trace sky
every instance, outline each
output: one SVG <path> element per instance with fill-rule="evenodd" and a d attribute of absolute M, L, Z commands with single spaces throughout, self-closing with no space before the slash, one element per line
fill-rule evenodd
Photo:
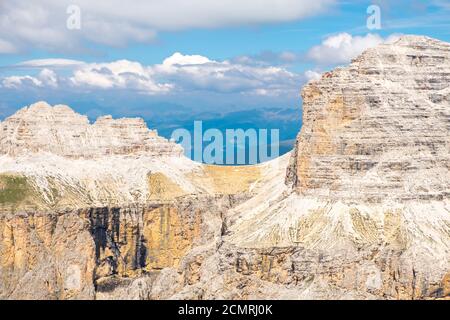
<path fill-rule="evenodd" d="M 244 111 L 247 117 L 261 119 L 262 114 L 273 117 L 273 112 L 267 112 L 270 108 L 301 110 L 300 90 L 305 83 L 319 77 L 321 73 L 337 66 L 347 64 L 366 49 L 388 41 L 393 41 L 403 34 L 421 34 L 450 42 L 450 0 L 417 1 L 261 0 L 164 0 L 131 0 L 127 1 L 111 0 L 35 0 L 0 0 L 0 120 L 12 114 L 20 108 L 40 100 L 45 100 L 52 104 L 66 104 L 93 119 L 100 115 L 111 114 L 116 117 L 141 116 L 152 126 L 163 131 L 194 119 L 222 119 L 228 125 L 239 125 L 238 117 L 232 116 Z M 290 140 L 301 124 L 301 117 L 291 117 L 292 124 L 285 139 Z M 379 16 L 374 16 L 373 5 L 379 8 Z"/>

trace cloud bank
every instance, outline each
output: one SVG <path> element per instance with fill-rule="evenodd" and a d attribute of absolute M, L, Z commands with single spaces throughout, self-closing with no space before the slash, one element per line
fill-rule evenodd
<path fill-rule="evenodd" d="M 347 33 L 342 33 L 325 38 L 321 44 L 313 47 L 306 53 L 283 52 L 279 53 L 266 52 L 256 56 L 240 56 L 227 60 L 217 61 L 201 55 L 187 55 L 177 52 L 163 60 L 160 64 L 144 65 L 139 62 L 126 60 L 96 63 L 87 63 L 79 60 L 59 59 L 45 59 L 25 61 L 10 67 L 12 75 L 0 78 L 0 86 L 6 89 L 43 88 L 90 92 L 109 90 L 126 90 L 145 95 L 161 95 L 202 92 L 265 96 L 293 95 L 305 82 L 320 78 L 321 71 L 338 64 L 346 64 L 365 50 L 385 42 L 393 41 L 399 37 L 394 34 L 385 39 L 376 34 L 368 34 L 364 36 L 353 36 Z M 289 70 L 289 65 L 302 61 L 314 61 L 315 67 L 311 70 L 296 72 Z"/>
<path fill-rule="evenodd" d="M 132 1 L 110 0 L 76 0 L 42 0 L 38 1 L 14 0 L 14 1 L 0 1 L 0 53 L 11 53 L 35 48 L 52 51 L 77 51 L 86 42 L 116 46 L 122 46 L 132 42 L 145 43 L 152 42 L 159 31 L 176 31 L 197 28 L 212 28 L 242 25 L 251 25 L 294 21 L 323 12 L 335 3 L 335 0 L 223 0 L 219 1 L 203 0 L 164 0 L 136 0 Z M 80 30 L 71 30 L 67 28 L 67 21 L 71 15 L 66 9 L 75 3 L 80 10 Z"/>
<path fill-rule="evenodd" d="M 29 68 L 30 73 L 25 75 L 13 75 L 2 78 L 0 83 L 3 88 L 10 89 L 24 89 L 32 87 L 72 90 L 97 91 L 114 89 L 119 90 L 129 90 L 140 94 L 151 95 L 177 94 L 183 92 L 207 91 L 221 93 L 230 93 L 252 95 L 282 95 L 298 90 L 300 85 L 307 80 L 317 76 L 310 72 L 299 74 L 289 71 L 282 67 L 254 65 L 226 60 L 222 61 L 215 61 L 200 55 L 184 55 L 178 52 L 165 59 L 162 63 L 147 66 L 135 61 L 123 60 L 101 63 L 87 63 L 80 61 L 60 59 L 49 59 L 25 61 L 11 67 L 12 71 L 16 68 Z"/>
<path fill-rule="evenodd" d="M 354 36 L 345 32 L 326 37 L 320 44 L 313 47 L 306 52 L 296 52 L 288 51 L 278 52 L 266 51 L 256 55 L 244 55 L 234 58 L 232 62 L 263 66 L 272 65 L 289 66 L 298 63 L 312 62 L 320 69 L 331 67 L 340 64 L 347 64 L 366 50 L 374 47 L 380 44 L 390 42 L 397 40 L 401 36 L 397 33 L 384 38 L 377 34 L 370 34 Z M 308 72 L 310 76 L 313 74 Z M 317 77 L 309 77 L 312 79 Z"/>

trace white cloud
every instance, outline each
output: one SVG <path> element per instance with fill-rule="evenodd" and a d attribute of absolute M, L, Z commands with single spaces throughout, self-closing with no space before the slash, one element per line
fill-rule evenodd
<path fill-rule="evenodd" d="M 324 11 L 334 4 L 336 0 L 223 0 L 219 1 L 203 0 L 172 0 L 158 1 L 136 0 L 132 1 L 112 0 L 80 0 L 76 1 L 68 0 L 42 0 L 38 1 L 14 0 L 14 1 L 0 1 L 0 38 L 4 42 L 2 46 L 9 50 L 16 48 L 24 50 L 34 47 L 49 50 L 79 50 L 80 44 L 87 40 L 96 43 L 119 46 L 132 42 L 148 43 L 153 40 L 159 31 L 168 31 L 183 30 L 195 28 L 214 28 L 218 27 L 293 21 L 317 14 Z M 74 3 L 79 6 L 81 13 L 81 30 L 70 30 L 66 28 L 66 23 L 69 16 L 66 11 L 68 6 Z M 10 43 L 10 47 L 5 47 L 6 43 Z"/>
<path fill-rule="evenodd" d="M 307 70 L 304 75 L 305 75 L 305 77 L 308 81 L 315 80 L 319 80 L 321 77 L 321 73 L 311 70 Z"/>
<path fill-rule="evenodd" d="M 174 66 L 178 65 L 182 66 L 189 65 L 198 65 L 213 62 L 206 57 L 199 55 L 184 55 L 178 52 L 176 52 L 171 56 L 167 58 L 163 61 L 163 65 L 166 66 Z"/>
<path fill-rule="evenodd" d="M 17 64 L 17 66 L 24 67 L 49 68 L 70 67 L 78 66 L 84 64 L 84 62 L 76 60 L 64 59 L 37 59 L 35 60 L 30 60 L 22 62 Z"/>
<path fill-rule="evenodd" d="M 298 83 L 298 76 L 283 68 L 268 66 L 255 66 L 242 64 L 238 62 L 222 61 L 213 61 L 205 57 L 199 56 L 185 56 L 177 53 L 167 59 L 160 65 L 156 65 L 152 67 L 152 71 L 156 76 L 168 79 L 175 83 L 178 88 L 184 88 L 196 90 L 206 90 L 220 92 L 252 92 L 256 94 L 269 92 L 274 93 L 290 88 Z"/>
<path fill-rule="evenodd" d="M 120 60 L 109 63 L 101 63 L 87 64 L 76 70 L 70 80 L 74 86 L 84 86 L 105 89 L 119 88 L 122 89 L 131 89 L 141 91 L 144 93 L 151 94 L 163 93 L 168 92 L 173 85 L 156 83 L 152 77 L 152 72 L 147 68 L 143 66 L 139 63 L 126 60 Z"/>
<path fill-rule="evenodd" d="M 347 33 L 341 33 L 327 38 L 319 45 L 312 48 L 308 53 L 308 57 L 318 63 L 324 65 L 329 65 L 345 63 L 349 63 L 354 58 L 361 54 L 364 51 L 370 48 L 377 46 L 385 41 L 382 37 L 376 34 L 368 34 L 365 36 L 353 36 Z"/>
<path fill-rule="evenodd" d="M 11 76 L 3 78 L 2 83 L 3 87 L 11 89 L 12 88 L 18 89 L 31 86 L 34 87 L 43 87 L 45 86 L 53 88 L 57 88 L 59 80 L 57 74 L 52 70 L 45 68 L 40 71 L 38 75 L 34 77 L 29 75 L 21 76 Z"/>
<path fill-rule="evenodd" d="M 34 77 L 30 76 L 26 75 L 28 76 L 13 76 L 5 77 L 2 81 L 2 85 L 6 88 L 18 88 L 29 85 L 36 86 L 42 86 L 42 82 L 38 79 Z"/>
<path fill-rule="evenodd" d="M 56 73 L 52 70 L 45 68 L 43 69 L 42 69 L 38 76 L 39 81 L 47 86 L 55 88 L 58 87 L 58 77 Z"/>

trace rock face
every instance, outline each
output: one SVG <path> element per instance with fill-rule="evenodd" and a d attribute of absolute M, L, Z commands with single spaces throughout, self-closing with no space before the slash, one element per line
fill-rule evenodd
<path fill-rule="evenodd" d="M 3 215 L 0 219 L 0 299 L 83 299 L 108 298 L 117 290 L 132 283 L 135 279 L 140 283 L 147 279 L 154 281 L 163 269 L 178 268 L 185 270 L 176 275 L 181 279 L 188 278 L 190 271 L 182 266 L 183 260 L 191 249 L 204 245 L 212 238 L 220 235 L 221 228 L 212 228 L 210 224 L 222 225 L 221 214 L 234 203 L 231 196 L 188 198 L 173 203 L 116 207 L 90 208 L 50 212 L 25 212 Z M 148 288 L 144 287 L 142 292 L 136 288 L 115 297 L 124 299 L 131 298 L 158 298 L 160 294 L 151 292 L 152 282 Z M 165 288 L 165 298 L 171 288 Z"/>
<path fill-rule="evenodd" d="M 402 38 L 394 44 L 386 44 L 368 50 L 347 67 L 337 69 L 322 76 L 321 80 L 307 85 L 302 92 L 304 104 L 304 124 L 298 138 L 294 165 L 289 179 L 300 194 L 337 199 L 359 199 L 378 202 L 385 199 L 404 200 L 441 200 L 450 196 L 450 160 L 449 156 L 450 144 L 450 45 L 430 38 L 409 36 Z"/>
<path fill-rule="evenodd" d="M 324 74 L 320 80 L 310 83 L 303 89 L 304 119 L 294 152 L 268 163 L 250 167 L 219 167 L 197 164 L 182 156 L 180 148 L 147 129 L 142 120 L 101 118 L 91 126 L 85 118 L 62 106 L 51 107 L 42 103 L 23 109 L 0 124 L 0 299 L 180 299 L 443 299 L 450 298 L 450 44 L 424 37 L 406 36 L 396 42 L 368 50 L 349 66 Z"/>

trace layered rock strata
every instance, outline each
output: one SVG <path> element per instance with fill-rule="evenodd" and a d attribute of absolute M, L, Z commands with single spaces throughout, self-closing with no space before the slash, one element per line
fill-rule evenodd
<path fill-rule="evenodd" d="M 450 126 L 450 44 L 424 37 L 407 36 L 392 44 L 386 44 L 368 50 L 346 67 L 324 74 L 320 80 L 308 84 L 302 91 L 303 103 L 303 127 L 298 137 L 294 165 L 289 179 L 300 194 L 339 199 L 359 199 L 378 202 L 387 199 L 400 200 L 441 200 L 450 196 L 449 154 L 450 144 L 449 132 Z"/>

